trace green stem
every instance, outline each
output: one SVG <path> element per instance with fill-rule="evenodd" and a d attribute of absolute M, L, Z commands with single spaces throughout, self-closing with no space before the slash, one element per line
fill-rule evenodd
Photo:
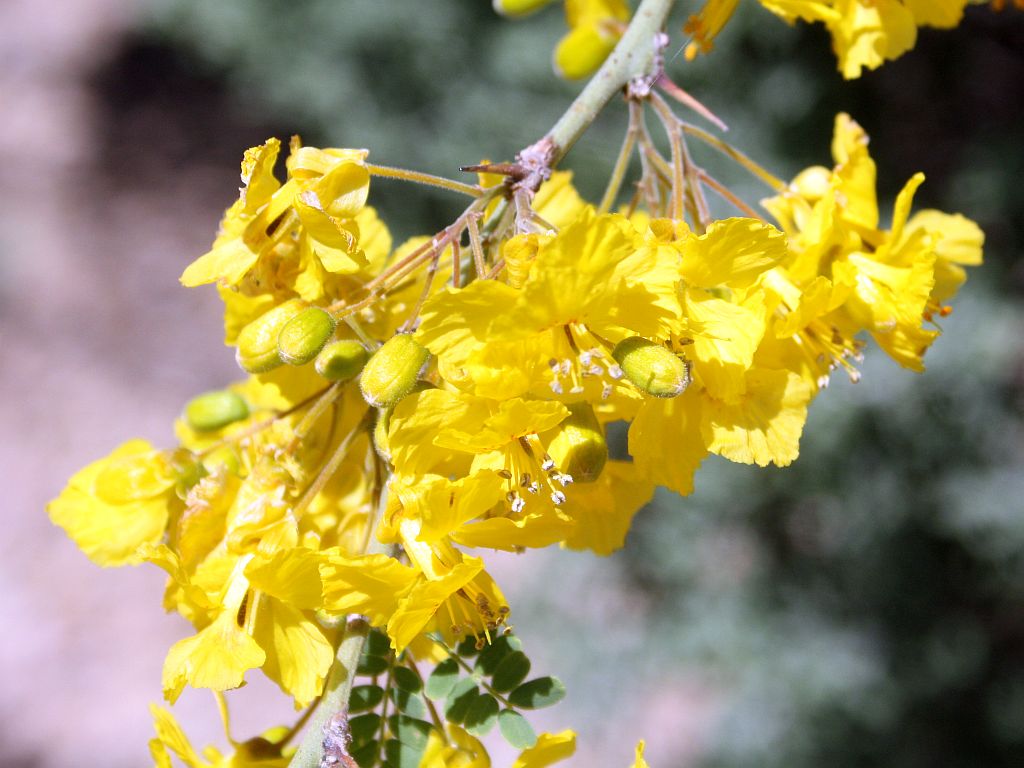
<path fill-rule="evenodd" d="M 363 618 L 353 618 L 348 621 L 325 686 L 323 697 L 310 719 L 306 734 L 297 751 L 289 764 L 289 768 L 317 768 L 321 759 L 323 728 L 331 717 L 338 712 L 347 708 L 358 663 L 369 632 L 369 624 Z"/>
<path fill-rule="evenodd" d="M 598 71 L 546 136 L 554 145 L 550 165 L 555 166 L 593 122 L 611 98 L 635 77 L 651 74 L 656 52 L 656 37 L 664 26 L 675 0 L 642 0 L 624 35 Z"/>

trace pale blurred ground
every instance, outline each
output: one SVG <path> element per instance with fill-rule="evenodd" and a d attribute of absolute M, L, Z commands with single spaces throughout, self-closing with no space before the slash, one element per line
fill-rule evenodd
<path fill-rule="evenodd" d="M 158 178 L 130 172 L 115 180 L 98 163 L 97 148 L 103 145 L 87 80 L 133 17 L 134 4 L 125 0 L 66 0 L 46 7 L 30 0 L 6 0 L 0 6 L 0 343 L 5 364 L 0 371 L 0 461 L 5 479 L 0 550 L 0 763 L 4 768 L 69 765 L 129 766 L 146 764 L 145 740 L 150 729 L 147 702 L 160 698 L 159 674 L 164 652 L 184 628 L 158 607 L 163 578 L 153 569 L 102 570 L 92 565 L 48 520 L 43 510 L 71 473 L 133 435 L 166 444 L 171 438 L 170 420 L 190 393 L 226 380 L 234 365 L 219 343 L 219 313 L 211 296 L 180 289 L 176 278 L 187 259 L 207 247 L 223 201 L 235 185 L 232 168 L 190 168 Z M 153 124 L 150 136 L 154 144 L 175 139 Z"/>

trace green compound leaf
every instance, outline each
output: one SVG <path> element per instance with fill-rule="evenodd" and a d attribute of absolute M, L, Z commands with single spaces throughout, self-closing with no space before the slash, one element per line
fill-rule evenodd
<path fill-rule="evenodd" d="M 349 719 L 349 724 L 353 740 L 353 745 L 360 748 L 372 741 L 377 734 L 381 723 L 381 716 L 375 713 L 369 713 Z"/>
<path fill-rule="evenodd" d="M 390 739 L 385 742 L 384 749 L 385 757 L 384 768 L 418 768 L 423 754 L 423 747 L 414 747 L 395 739 Z M 363 762 L 358 764 L 362 766 Z"/>
<path fill-rule="evenodd" d="M 455 659 L 449 658 L 437 665 L 426 682 L 425 691 L 426 696 L 433 700 L 439 700 L 447 697 L 459 679 L 460 668 Z"/>
<path fill-rule="evenodd" d="M 464 723 L 467 732 L 475 736 L 482 737 L 492 730 L 498 719 L 499 706 L 495 698 L 490 694 L 482 693 L 472 703 L 467 712 Z"/>
<path fill-rule="evenodd" d="M 386 658 L 391 654 L 390 641 L 387 635 L 381 631 L 373 628 L 368 634 L 365 647 L 364 654 L 372 656 L 377 656 Z"/>
<path fill-rule="evenodd" d="M 470 708 L 479 696 L 479 690 L 475 681 L 469 678 L 465 678 L 458 681 L 451 690 L 446 699 L 445 706 L 445 716 L 448 721 L 460 724 L 464 722 Z"/>
<path fill-rule="evenodd" d="M 390 664 L 387 658 L 376 656 L 370 656 L 364 655 L 360 660 L 357 670 L 357 674 L 367 676 L 376 676 L 385 672 Z"/>
<path fill-rule="evenodd" d="M 456 653 L 463 658 L 470 658 L 477 655 L 479 650 L 476 646 L 477 641 L 475 637 L 470 636 L 463 639 L 456 647 Z"/>
<path fill-rule="evenodd" d="M 415 718 L 427 717 L 428 713 L 426 705 L 420 695 L 398 688 L 392 688 L 389 692 L 391 700 L 393 701 L 398 711 Z"/>
<path fill-rule="evenodd" d="M 431 731 L 433 727 L 430 723 L 420 719 L 403 715 L 391 715 L 387 721 L 392 733 L 398 741 L 405 745 L 422 750 L 426 745 Z"/>
<path fill-rule="evenodd" d="M 564 684 L 558 678 L 547 676 L 541 678 L 537 678 L 521 685 L 510 693 L 508 700 L 514 707 L 524 709 L 537 709 L 550 706 L 564 698 L 566 691 Z"/>
<path fill-rule="evenodd" d="M 506 635 L 496 639 L 482 651 L 474 667 L 475 671 L 486 676 L 490 676 L 494 674 L 498 666 L 508 654 L 514 651 L 522 651 L 522 644 L 516 636 Z"/>
<path fill-rule="evenodd" d="M 501 711 L 498 716 L 498 723 L 501 734 L 510 745 L 517 749 L 526 749 L 534 746 L 537 741 L 537 735 L 528 721 L 519 713 L 513 710 L 507 709 Z"/>
<path fill-rule="evenodd" d="M 412 693 L 418 693 L 423 687 L 422 683 L 418 675 L 410 669 L 406 667 L 396 667 L 393 672 L 393 680 L 395 685 L 402 690 Z"/>
<path fill-rule="evenodd" d="M 350 696 L 348 706 L 349 712 L 353 714 L 373 709 L 383 700 L 384 693 L 383 688 L 370 684 L 353 687 Z"/>
<path fill-rule="evenodd" d="M 379 752 L 379 743 L 375 740 L 371 740 L 356 748 L 351 749 L 350 753 L 360 767 L 370 768 L 377 763 L 377 759 Z"/>
<path fill-rule="evenodd" d="M 522 651 L 517 650 L 509 653 L 501 660 L 494 672 L 492 680 L 492 687 L 499 692 L 505 692 L 513 690 L 525 680 L 531 670 L 531 663 L 529 659 Z"/>

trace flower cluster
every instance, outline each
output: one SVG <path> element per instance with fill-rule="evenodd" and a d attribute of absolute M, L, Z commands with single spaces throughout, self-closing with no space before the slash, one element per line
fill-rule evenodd
<path fill-rule="evenodd" d="M 511 217 L 499 185 L 485 187 L 454 228 L 392 248 L 386 227 L 366 203 L 370 176 L 363 151 L 310 149 L 293 140 L 284 184 L 272 175 L 279 145 L 274 139 L 245 153 L 240 199 L 227 211 L 213 249 L 184 270 L 185 285 L 216 282 L 224 299 L 226 335 L 249 379 L 190 401 L 177 427 L 181 446 L 165 452 L 135 440 L 76 474 L 50 513 L 92 559 L 105 566 L 150 561 L 170 576 L 163 604 L 191 621 L 197 632 L 171 647 L 164 668 L 164 693 L 172 703 L 186 685 L 220 691 L 240 686 L 248 669 L 260 668 L 303 708 L 320 695 L 334 655 L 336 618 L 358 612 L 386 631 L 394 651 L 437 662 L 467 634 L 483 645 L 499 636 L 510 614 L 506 599 L 472 549 L 522 550 L 555 544 L 607 554 L 622 546 L 633 517 L 659 485 L 688 494 L 696 468 L 710 452 L 741 463 L 786 465 L 796 459 L 808 405 L 838 367 L 856 379 L 865 331 L 899 364 L 917 371 L 968 265 L 981 263 L 981 232 L 962 216 L 909 209 L 920 174 L 905 185 L 888 228 L 879 227 L 874 168 L 861 127 L 842 114 L 836 121 L 833 168 L 811 167 L 765 204 L 780 226 L 755 218 L 716 219 L 704 231 L 655 211 L 597 212 L 577 195 L 567 174 L 555 174 L 538 190 L 528 219 Z M 610 458 L 606 431 L 612 422 L 628 423 L 628 457 Z"/>
<path fill-rule="evenodd" d="M 966 6 L 973 4 L 990 4 L 994 10 L 1003 10 L 1008 0 L 756 0 L 766 9 L 790 24 L 800 21 L 824 24 L 831 37 L 840 72 L 847 80 L 859 77 L 864 69 L 876 69 L 886 61 L 894 60 L 913 48 L 920 27 L 952 29 L 961 23 Z M 578 79 L 593 73 L 612 50 L 630 17 L 628 5 L 622 0 L 566 0 L 565 11 L 569 31 L 556 48 L 554 56 L 555 71 L 566 79 Z M 684 51 L 689 60 L 712 49 L 714 40 L 733 16 L 741 0 L 704 0 L 703 5 L 688 18 L 683 30 L 691 38 Z M 514 18 L 531 13 L 548 4 L 552 0 L 494 0 L 495 9 Z M 1024 8 L 1024 0 L 1012 0 L 1016 8 Z"/>
<path fill-rule="evenodd" d="M 864 131 L 846 115 L 836 117 L 832 165 L 808 168 L 786 185 L 717 139 L 677 119 L 653 85 L 681 93 L 658 72 L 629 86 L 630 131 L 603 202 L 595 208 L 576 193 L 569 173 L 552 171 L 550 140 L 522 152 L 514 164 L 481 165 L 476 185 L 370 164 L 367 151 L 289 145 L 284 182 L 274 173 L 282 146 L 275 138 L 244 153 L 240 197 L 226 212 L 212 248 L 183 271 L 185 286 L 215 284 L 225 305 L 225 339 L 248 378 L 189 401 L 176 425 L 179 446 L 162 450 L 135 439 L 79 472 L 49 508 L 51 516 L 92 560 L 105 567 L 150 562 L 168 574 L 162 605 L 184 617 L 195 631 L 170 647 L 163 669 L 164 696 L 172 704 L 186 687 L 224 691 L 242 686 L 249 670 L 259 669 L 302 709 L 339 687 L 332 674 L 369 677 L 347 700 L 355 719 L 339 713 L 325 725 L 324 764 L 363 765 L 488 766 L 480 737 L 495 725 L 521 753 L 516 768 L 547 765 L 573 753 L 573 732 L 536 735 L 519 711 L 556 702 L 565 691 L 554 677 L 527 679 L 531 663 L 509 629 L 510 605 L 486 569 L 481 550 L 522 551 L 555 545 L 606 555 L 623 546 L 634 516 L 659 486 L 687 495 L 700 464 L 711 454 L 745 464 L 785 466 L 796 459 L 809 405 L 839 368 L 855 381 L 867 337 L 903 367 L 918 371 L 968 267 L 981 263 L 982 233 L 961 215 L 910 210 L 920 173 L 906 184 L 885 227 L 877 206 L 874 165 Z M 444 230 L 394 246 L 387 228 L 367 201 L 374 175 L 431 183 L 472 197 L 468 207 Z M 288 765 L 297 724 L 237 745 L 234 755 L 195 752 L 167 709 L 153 708 L 157 734 L 151 745 L 156 766 L 169 766 L 172 753 L 188 766 Z M 689 134 L 727 151 L 775 188 L 764 218 L 694 163 L 684 139 Z M 620 14 L 620 3 L 568 3 L 574 37 Z M 630 203 L 611 213 L 632 149 L 638 149 L 643 172 Z M 353 636 L 352 615 L 372 629 L 357 671 L 337 662 Z M 647 105 L 659 116 L 672 148 L 667 159 L 651 141 L 642 117 Z M 714 190 L 744 215 L 714 219 L 703 195 Z M 626 446 L 608 445 L 611 425 L 623 425 Z M 505 1 L 505 11 L 525 11 L 539 3 Z M 444 701 L 443 716 L 428 700 Z"/>

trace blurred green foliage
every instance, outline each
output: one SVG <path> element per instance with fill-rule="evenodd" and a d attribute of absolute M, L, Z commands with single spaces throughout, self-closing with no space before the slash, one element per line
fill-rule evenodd
<path fill-rule="evenodd" d="M 917 202 L 976 217 L 988 233 L 987 266 L 972 276 L 922 377 L 900 371 L 871 350 L 862 384 L 837 381 L 812 407 L 801 458 L 792 468 L 764 471 L 708 460 L 689 499 L 662 494 L 638 519 L 627 549 L 612 559 L 617 577 L 595 577 L 595 589 L 636 588 L 644 621 L 607 633 L 604 648 L 582 657 L 572 636 L 564 644 L 568 703 L 594 719 L 608 716 L 596 703 L 612 684 L 624 699 L 650 697 L 649 685 L 681 674 L 697 678 L 716 702 L 712 736 L 700 746 L 704 765 L 726 768 L 848 766 L 1007 766 L 1024 764 L 1024 315 L 1022 307 L 1024 203 L 1017 184 L 1024 173 L 1024 14 L 995 14 L 979 6 L 955 32 L 924 31 L 914 52 L 853 84 L 840 80 L 822 28 L 788 27 L 748 2 L 709 56 L 689 65 L 676 58 L 669 71 L 730 124 L 729 140 L 786 178 L 808 164 L 827 164 L 833 113 L 848 110 L 871 132 L 883 198 L 889 199 L 916 169 L 929 174 Z M 501 21 L 484 1 L 417 0 L 153 0 L 146 32 L 215 79 L 226 81 L 243 112 L 301 133 L 311 143 L 370 147 L 375 161 L 450 175 L 479 158 L 506 159 L 544 133 L 577 89 L 552 77 L 549 56 L 564 26 L 555 8 L 519 23 Z M 401 236 L 444 226 L 458 202 L 441 193 L 406 189 L 380 180 L 372 197 Z M 598 195 L 620 141 L 624 109 L 611 109 L 567 159 L 585 193 Z M 711 169 L 752 201 L 766 191 L 717 160 Z M 561 608 L 543 600 L 519 614 L 521 620 L 572 623 Z M 565 555 L 558 575 L 581 580 L 608 567 Z M 639 672 L 620 651 L 623 635 L 645 633 L 632 658 L 645 661 Z M 607 730 L 609 723 L 590 722 L 581 738 Z M 654 757 L 661 736 L 646 734 Z"/>

